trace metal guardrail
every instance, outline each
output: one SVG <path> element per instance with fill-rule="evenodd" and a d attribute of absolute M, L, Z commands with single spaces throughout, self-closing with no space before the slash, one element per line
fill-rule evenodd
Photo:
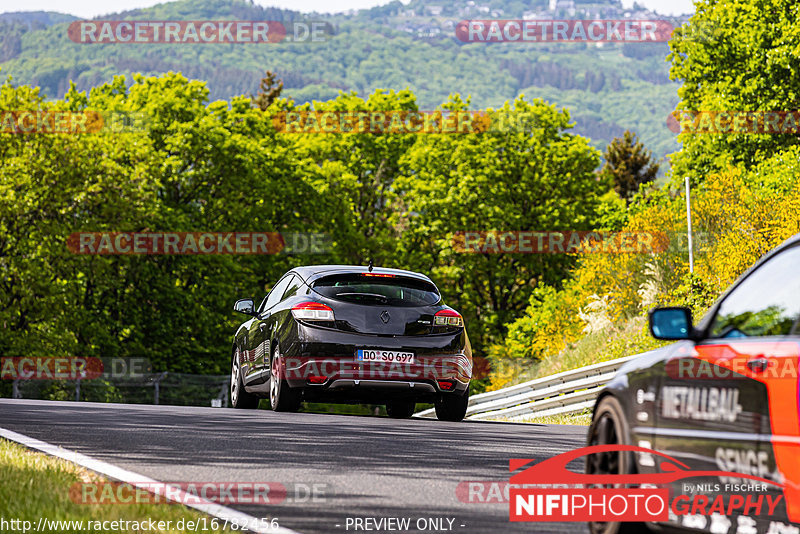
<path fill-rule="evenodd" d="M 515 420 L 562 414 L 576 413 L 592 407 L 595 399 L 602 388 L 615 374 L 622 365 L 637 356 L 632 356 L 599 363 L 536 379 L 498 390 L 476 395 L 470 398 L 467 410 L 467 419 L 481 419 L 504 418 Z M 435 417 L 435 411 L 431 409 L 414 414 L 419 417 Z"/>

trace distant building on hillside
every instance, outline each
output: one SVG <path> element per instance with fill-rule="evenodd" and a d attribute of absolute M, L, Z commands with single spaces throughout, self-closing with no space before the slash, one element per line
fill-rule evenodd
<path fill-rule="evenodd" d="M 570 16 L 574 15 L 576 11 L 575 4 L 574 0 L 549 0 L 549 11 L 563 11 L 567 12 Z"/>

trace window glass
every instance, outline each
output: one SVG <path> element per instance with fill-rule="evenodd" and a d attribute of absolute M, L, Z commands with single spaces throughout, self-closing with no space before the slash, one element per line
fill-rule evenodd
<path fill-rule="evenodd" d="M 297 295 L 303 284 L 302 279 L 298 276 L 295 275 L 284 293 L 281 300 L 284 300 L 290 297 Z"/>
<path fill-rule="evenodd" d="M 313 290 L 327 297 L 368 305 L 415 306 L 426 306 L 438 303 L 441 297 L 434 285 L 423 280 L 408 278 L 400 276 L 363 273 L 354 274 L 333 275 L 319 279 L 313 283 Z"/>
<path fill-rule="evenodd" d="M 269 294 L 260 308 L 260 313 L 271 308 L 280 301 L 284 292 L 294 277 L 294 275 L 290 274 L 281 279 L 275 286 Z"/>
<path fill-rule="evenodd" d="M 711 325 L 711 336 L 718 338 L 793 335 L 798 334 L 797 322 L 800 317 L 800 247 L 793 247 L 772 258 L 749 276 L 734 290 L 723 301 Z"/>

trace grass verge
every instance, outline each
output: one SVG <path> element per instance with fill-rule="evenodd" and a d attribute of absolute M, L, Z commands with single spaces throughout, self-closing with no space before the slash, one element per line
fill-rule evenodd
<path fill-rule="evenodd" d="M 637 317 L 627 321 L 619 327 L 615 327 L 606 332 L 589 333 L 557 354 L 549 356 L 538 362 L 529 364 L 519 361 L 501 361 L 493 371 L 511 377 L 504 387 L 602 362 L 642 353 L 663 346 L 665 342 L 655 340 L 648 332 L 646 318 Z M 578 414 L 560 415 L 519 420 L 513 422 L 545 424 L 589 425 L 591 419 L 591 411 Z M 512 421 L 505 418 L 497 418 L 501 421 Z"/>
<path fill-rule="evenodd" d="M 591 410 L 584 410 L 583 412 L 574 414 L 564 414 L 541 417 L 536 417 L 514 420 L 506 418 L 491 419 L 497 421 L 518 422 L 534 424 L 549 424 L 572 425 L 579 425 L 588 426 L 591 421 Z"/>
<path fill-rule="evenodd" d="M 195 510 L 176 504 L 133 503 L 129 504 L 83 504 L 72 500 L 70 491 L 76 483 L 97 484 L 107 482 L 105 478 L 70 462 L 28 449 L 8 440 L 0 439 L 0 518 L 8 523 L 0 526 L 0 532 L 23 532 L 23 523 L 10 523 L 14 520 L 31 522 L 28 532 L 37 528 L 41 517 L 51 522 L 38 532 L 50 533 L 120 532 L 131 533 L 182 533 L 192 529 L 188 528 L 188 522 L 193 521 L 202 527 L 204 521 L 208 532 L 231 532 L 233 530 L 211 529 L 212 518 Z M 116 529 L 108 522 L 107 527 L 87 528 L 99 521 L 128 521 L 123 530 L 120 523 Z M 161 520 L 166 528 L 153 530 L 149 525 L 140 525 L 151 520 L 157 525 Z M 76 524 L 53 524 L 53 521 L 82 522 L 80 526 Z"/>
<path fill-rule="evenodd" d="M 663 346 L 666 342 L 656 340 L 649 335 L 646 317 L 637 317 L 628 320 L 623 324 L 603 332 L 589 333 L 557 354 L 550 355 L 537 362 L 518 360 L 492 361 L 493 372 L 509 378 L 501 387 L 506 387 L 534 379 L 602 362 L 642 353 Z"/>

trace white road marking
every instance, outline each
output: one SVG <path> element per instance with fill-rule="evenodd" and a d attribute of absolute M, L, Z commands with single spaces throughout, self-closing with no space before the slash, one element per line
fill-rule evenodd
<path fill-rule="evenodd" d="M 121 482 L 149 491 L 158 484 L 163 487 L 164 483 L 155 480 L 79 453 L 0 427 L 0 437 L 13 441 L 22 445 L 71 462 L 112 479 Z M 232 524 L 247 525 L 246 531 L 254 532 L 258 534 L 301 534 L 285 527 L 270 528 L 262 523 L 259 519 L 230 508 L 203 499 L 193 494 L 189 494 L 175 487 L 174 495 L 178 497 L 175 501 Z"/>

